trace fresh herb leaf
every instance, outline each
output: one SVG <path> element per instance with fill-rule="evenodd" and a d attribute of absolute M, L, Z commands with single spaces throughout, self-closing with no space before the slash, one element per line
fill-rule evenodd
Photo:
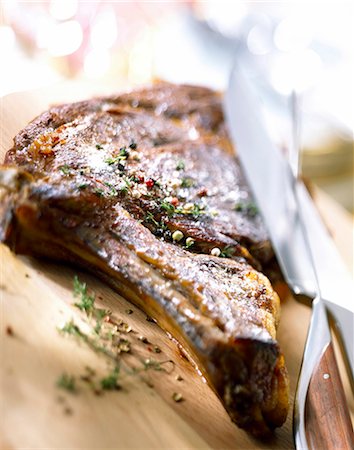
<path fill-rule="evenodd" d="M 121 164 L 121 162 L 126 160 L 129 156 L 129 153 L 126 147 L 122 147 L 119 151 L 118 155 L 117 156 L 113 156 L 106 159 L 105 158 L 105 163 L 109 165 L 119 164 L 123 167 L 119 167 L 118 166 L 119 170 L 124 170 L 125 167 Z"/>
<path fill-rule="evenodd" d="M 183 160 L 182 160 L 178 161 L 178 162 L 176 166 L 176 170 L 180 171 L 185 169 L 185 164 Z"/>
<path fill-rule="evenodd" d="M 107 182 L 103 183 L 108 187 L 109 187 L 110 191 L 109 189 L 108 195 L 111 197 L 117 196 L 118 194 L 117 189 L 111 184 Z"/>
<path fill-rule="evenodd" d="M 125 148 L 127 147 L 121 147 L 118 156 L 118 158 L 124 159 L 123 158 L 125 159 L 129 157 L 129 153 L 127 149 Z"/>
<path fill-rule="evenodd" d="M 118 383 L 119 372 L 119 368 L 117 365 L 110 374 L 104 378 L 101 379 L 100 382 L 102 389 L 107 390 L 118 390 L 120 387 Z"/>
<path fill-rule="evenodd" d="M 161 190 L 162 186 L 161 183 L 157 180 L 154 180 L 154 186 L 160 188 Z"/>
<path fill-rule="evenodd" d="M 181 183 L 181 187 L 184 188 L 190 188 L 190 187 L 194 186 L 194 182 L 193 179 L 189 178 L 182 178 Z"/>
<path fill-rule="evenodd" d="M 219 256 L 222 257 L 226 258 L 230 258 L 234 255 L 235 251 L 235 248 L 231 246 L 226 246 L 221 252 Z"/>
<path fill-rule="evenodd" d="M 126 185 L 122 185 L 118 187 L 120 188 L 119 189 L 120 193 L 124 194 L 124 195 L 128 193 L 128 187 Z"/>
<path fill-rule="evenodd" d="M 65 324 L 64 325 L 59 331 L 65 334 L 68 334 L 75 337 L 82 338 L 84 335 L 79 328 L 73 321 L 74 320 L 71 320 Z"/>
<path fill-rule="evenodd" d="M 94 303 L 95 299 L 94 296 L 89 295 L 87 290 L 87 286 L 85 282 L 80 282 L 80 281 L 76 275 L 75 275 L 74 279 L 73 286 L 74 297 L 79 297 L 79 302 L 75 303 L 74 305 L 88 314 L 91 313 L 94 307 Z"/>
<path fill-rule="evenodd" d="M 76 392 L 76 388 L 75 377 L 66 373 L 63 373 L 58 379 L 56 384 L 57 384 L 58 387 L 66 390 L 73 393 L 74 392 Z"/>
<path fill-rule="evenodd" d="M 101 188 L 98 188 L 94 189 L 94 194 L 98 196 L 99 197 L 104 197 L 104 190 Z"/>
<path fill-rule="evenodd" d="M 161 229 L 162 231 L 166 231 L 167 229 L 167 227 L 163 220 L 159 221 L 161 222 L 156 221 L 153 214 L 151 212 L 147 212 L 145 219 L 146 222 L 149 222 L 153 224 L 157 229 Z"/>
<path fill-rule="evenodd" d="M 74 278 L 74 296 L 80 300 L 73 305 L 83 311 L 84 311 L 88 317 L 94 317 L 96 320 L 95 331 L 97 334 L 101 331 L 102 321 L 105 317 L 110 315 L 110 311 L 100 308 L 96 308 L 94 305 L 95 301 L 95 297 L 88 294 L 88 291 L 86 283 L 80 281 L 76 275 Z"/>
<path fill-rule="evenodd" d="M 163 201 L 160 203 L 160 207 L 166 212 L 168 216 L 172 216 L 175 212 L 176 208 L 169 202 L 165 201 Z"/>
<path fill-rule="evenodd" d="M 194 203 L 194 207 L 189 211 L 189 214 L 193 215 L 193 217 L 198 217 L 202 214 L 205 214 L 205 211 L 202 210 L 200 206 L 201 205 L 195 204 Z"/>
<path fill-rule="evenodd" d="M 86 334 L 80 330 L 80 328 L 71 320 L 64 325 L 59 331 L 64 334 L 67 334 L 82 341 L 90 348 L 97 353 L 101 353 L 110 358 L 116 360 L 116 355 L 106 347 L 97 342 Z"/>
<path fill-rule="evenodd" d="M 70 167 L 66 164 L 60 167 L 61 172 L 65 175 L 68 175 L 70 172 Z"/>
<path fill-rule="evenodd" d="M 117 158 L 111 157 L 110 157 L 106 159 L 105 162 L 106 164 L 111 165 L 116 164 L 118 162 Z"/>

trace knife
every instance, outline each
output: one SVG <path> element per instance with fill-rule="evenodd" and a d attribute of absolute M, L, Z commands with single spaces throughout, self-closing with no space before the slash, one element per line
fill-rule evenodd
<path fill-rule="evenodd" d="M 303 184 L 295 181 L 290 165 L 270 139 L 263 124 L 259 111 L 261 104 L 252 90 L 252 86 L 240 67 L 236 64 L 231 73 L 228 89 L 225 98 L 225 113 L 232 140 L 236 146 L 241 163 L 269 232 L 273 247 L 287 283 L 296 295 L 313 300 L 312 304 L 313 310 L 295 402 L 294 435 L 296 445 L 298 449 L 339 448 L 352 448 L 353 442 L 352 428 L 343 390 L 333 351 L 325 306 L 332 312 L 342 333 L 349 359 L 353 362 L 352 322 L 353 316 L 352 305 L 338 296 L 345 295 L 344 299 L 348 297 L 351 287 L 340 260 Z M 344 286 L 344 294 L 340 285 L 343 280 Z M 332 283 L 338 288 L 333 291 Z"/>

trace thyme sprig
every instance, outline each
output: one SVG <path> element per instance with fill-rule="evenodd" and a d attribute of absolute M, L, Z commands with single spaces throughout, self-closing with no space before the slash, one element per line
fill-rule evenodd
<path fill-rule="evenodd" d="M 185 162 L 183 160 L 179 160 L 176 165 L 176 170 L 180 171 L 185 169 Z"/>
<path fill-rule="evenodd" d="M 145 217 L 145 221 L 151 223 L 158 229 L 165 231 L 167 230 L 167 226 L 163 220 L 160 221 L 160 222 L 156 220 L 154 216 L 151 212 L 147 212 L 146 216 Z"/>
<path fill-rule="evenodd" d="M 120 389 L 120 384 L 119 386 L 118 380 L 120 373 L 120 368 L 119 366 L 115 366 L 111 372 L 105 377 L 100 380 L 100 384 L 102 389 L 105 390 L 116 390 Z"/>
<path fill-rule="evenodd" d="M 226 246 L 221 252 L 219 256 L 222 257 L 226 258 L 230 258 L 234 255 L 236 250 L 235 249 L 233 246 Z"/>
<path fill-rule="evenodd" d="M 65 164 L 59 168 L 64 175 L 69 175 L 70 173 L 70 167 L 66 164 Z"/>
<path fill-rule="evenodd" d="M 117 356 L 119 352 L 114 353 L 114 352 L 104 345 L 101 344 L 97 339 L 91 338 L 88 334 L 84 333 L 74 321 L 70 320 L 61 328 L 59 330 L 62 334 L 71 336 L 86 344 L 88 347 L 97 353 L 104 355 L 110 358 L 110 359 L 117 360 Z M 95 326 L 95 332 L 97 333 Z"/>
<path fill-rule="evenodd" d="M 91 318 L 93 317 L 96 321 L 95 328 L 95 332 L 98 333 L 101 329 L 103 319 L 107 316 L 110 316 L 111 312 L 109 310 L 95 307 L 95 298 L 93 295 L 89 295 L 87 286 L 85 282 L 80 282 L 77 276 L 75 276 L 73 289 L 74 297 L 78 298 L 78 301 L 74 305 L 80 310 L 85 312 L 87 317 Z"/>
<path fill-rule="evenodd" d="M 110 157 L 105 160 L 105 163 L 109 165 L 113 165 L 118 164 L 128 159 L 130 154 L 126 147 L 121 147 L 118 154 L 119 155 Z"/>
<path fill-rule="evenodd" d="M 152 358 L 139 359 L 139 367 L 130 368 L 123 364 L 123 354 L 131 352 L 131 343 L 125 336 L 132 331 L 131 326 L 122 320 L 117 320 L 112 317 L 112 313 L 106 309 L 95 307 L 95 295 L 89 292 L 87 284 L 81 281 L 75 275 L 73 286 L 73 295 L 76 300 L 74 306 L 84 313 L 86 318 L 85 325 L 89 326 L 88 332 L 72 320 L 67 321 L 59 330 L 61 334 L 69 336 L 80 341 L 93 351 L 102 356 L 108 361 L 111 368 L 102 378 L 96 377 L 96 372 L 87 367 L 84 373 L 77 378 L 66 373 L 62 374 L 57 381 L 57 386 L 72 393 L 77 392 L 77 381 L 84 383 L 92 389 L 95 394 L 100 395 L 105 391 L 119 390 L 123 379 L 128 376 L 137 375 L 150 370 L 171 373 L 166 366 L 169 362 L 174 367 L 174 362 L 170 360 L 158 361 Z M 161 349 L 155 345 L 150 351 L 161 353 Z M 143 339 L 144 342 L 150 343 L 147 339 Z"/>

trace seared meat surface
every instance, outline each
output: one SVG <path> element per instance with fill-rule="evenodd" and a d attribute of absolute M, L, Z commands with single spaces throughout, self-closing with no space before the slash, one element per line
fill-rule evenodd
<path fill-rule="evenodd" d="M 227 137 L 219 96 L 209 89 L 160 83 L 151 87 L 107 98 L 54 107 L 36 119 L 16 136 L 14 146 L 8 153 L 0 173 L 2 192 L 0 203 L 0 239 L 16 252 L 48 257 L 81 265 L 103 277 L 125 296 L 137 304 L 188 347 L 203 369 L 205 375 L 222 400 L 232 419 L 240 426 L 260 436 L 285 422 L 288 405 L 288 385 L 284 361 L 276 341 L 276 329 L 279 318 L 279 300 L 266 277 L 259 272 L 273 257 L 266 233 Z"/>

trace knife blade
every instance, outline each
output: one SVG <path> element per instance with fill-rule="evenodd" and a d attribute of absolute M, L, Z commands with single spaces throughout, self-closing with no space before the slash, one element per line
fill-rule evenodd
<path fill-rule="evenodd" d="M 259 113 L 261 99 L 256 97 L 249 82 L 242 72 L 242 67 L 232 71 L 229 88 L 225 98 L 225 111 L 231 136 L 237 146 L 242 165 L 268 229 L 273 247 L 285 278 L 295 295 L 304 300 L 315 298 L 315 279 L 313 267 L 309 258 L 304 258 L 308 251 L 303 235 L 298 215 L 296 200 L 293 193 L 293 175 L 290 165 L 268 136 Z M 311 198 L 303 183 L 299 182 L 297 193 L 304 212 L 303 217 L 310 237 L 314 262 L 323 298 L 339 332 L 345 350 L 351 381 L 354 376 L 354 288 L 352 279 Z"/>
<path fill-rule="evenodd" d="M 318 217 L 313 215 L 311 199 L 306 196 L 306 190 L 300 182 L 295 190 L 294 175 L 288 162 L 269 138 L 259 113 L 260 100 L 256 98 L 249 82 L 242 72 L 241 68 L 235 65 L 230 77 L 229 87 L 225 99 L 225 110 L 227 122 L 243 168 L 268 229 L 274 249 L 286 280 L 294 293 L 314 298 L 316 292 L 317 272 L 323 265 L 318 267 L 318 255 L 311 257 L 316 251 L 312 245 L 313 233 L 317 231 Z M 350 448 L 352 440 L 349 415 L 343 404 L 344 394 L 336 397 L 336 393 L 343 392 L 331 345 L 331 340 L 324 303 L 318 295 L 313 303 L 313 311 L 297 393 L 296 409 L 295 424 L 296 429 L 295 438 L 298 449 L 317 445 L 333 438 Z M 318 384 L 332 401 L 333 409 L 316 400 L 313 394 L 319 372 L 331 361 L 331 384 Z M 324 426 L 318 430 L 309 411 L 317 413 L 316 408 L 321 410 L 322 417 L 329 418 L 328 410 L 332 419 L 340 419 L 338 423 L 343 425 L 335 432 L 329 433 L 329 427 Z M 306 213 L 299 211 L 299 204 L 304 198 L 306 203 Z M 333 256 L 331 245 L 326 245 L 326 255 Z M 327 303 L 336 305 L 337 292 L 335 297 L 328 298 Z M 311 223 L 303 220 L 308 213 L 312 215 Z M 321 277 L 317 277 L 319 287 L 325 272 L 324 268 Z M 305 421 L 305 405 L 308 413 Z M 333 308 L 337 313 L 340 306 Z M 323 228 L 320 234 L 323 238 Z"/>

